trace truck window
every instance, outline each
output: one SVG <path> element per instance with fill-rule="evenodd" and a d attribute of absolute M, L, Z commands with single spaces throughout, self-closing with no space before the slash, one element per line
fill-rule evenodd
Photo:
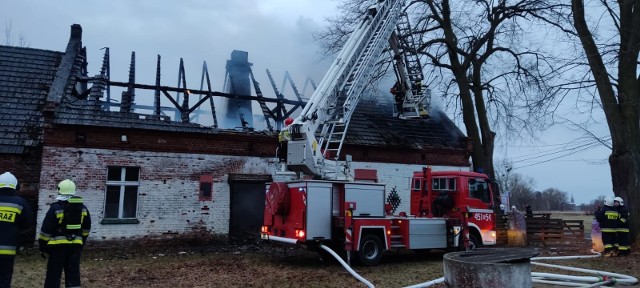
<path fill-rule="evenodd" d="M 482 179 L 470 179 L 469 182 L 469 197 L 472 198 L 478 199 L 485 203 L 490 203 L 491 201 L 490 192 L 488 188 L 488 183 L 486 182 Z"/>
<path fill-rule="evenodd" d="M 413 178 L 413 185 L 412 190 L 420 190 L 421 188 L 421 183 L 422 178 Z"/>
<path fill-rule="evenodd" d="M 442 190 L 455 191 L 456 187 L 455 182 L 456 184 L 455 178 L 434 178 L 432 181 L 432 186 L 433 190 Z"/>

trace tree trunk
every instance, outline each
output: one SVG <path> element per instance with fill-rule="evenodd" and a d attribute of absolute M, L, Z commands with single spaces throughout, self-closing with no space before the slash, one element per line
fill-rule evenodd
<path fill-rule="evenodd" d="M 626 207 L 631 211 L 629 222 L 632 241 L 636 239 L 640 230 L 640 214 L 633 210 L 640 208 L 640 121 L 638 105 L 640 101 L 640 79 L 636 78 L 638 66 L 638 56 L 640 49 L 640 15 L 638 1 L 620 1 L 619 21 L 620 45 L 618 52 L 617 86 L 614 85 L 609 77 L 610 73 L 605 65 L 601 55 L 585 20 L 584 11 L 584 2 L 580 0 L 572 0 L 572 9 L 575 29 L 579 36 L 592 72 L 610 131 L 613 150 L 609 159 L 614 193 L 624 199 Z M 612 9 L 609 13 L 616 13 Z"/>
<path fill-rule="evenodd" d="M 631 237 L 633 242 L 640 237 L 639 233 L 640 229 L 640 218 L 637 211 L 640 206 L 640 199 L 638 191 L 640 191 L 640 147 L 637 146 L 632 149 L 622 154 L 613 153 L 609 158 L 614 193 L 623 198 L 625 207 L 630 211 L 630 221 L 629 221 Z"/>

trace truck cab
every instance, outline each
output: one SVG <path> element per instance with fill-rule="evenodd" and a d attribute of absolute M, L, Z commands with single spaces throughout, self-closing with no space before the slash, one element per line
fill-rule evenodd
<path fill-rule="evenodd" d="M 474 172 L 454 171 L 437 171 L 431 172 L 429 167 L 422 171 L 413 174 L 411 189 L 411 214 L 420 217 L 442 217 L 450 219 L 468 219 L 469 233 L 469 239 L 474 246 L 485 245 L 495 245 L 496 241 L 495 222 L 495 214 L 493 210 L 493 189 L 488 177 L 484 174 Z"/>

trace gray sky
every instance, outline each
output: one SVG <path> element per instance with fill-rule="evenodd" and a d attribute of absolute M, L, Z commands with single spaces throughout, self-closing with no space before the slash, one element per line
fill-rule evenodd
<path fill-rule="evenodd" d="M 162 85 L 176 86 L 179 60 L 184 57 L 188 87 L 199 87 L 202 61 L 207 61 L 214 90 L 221 91 L 224 80 L 225 63 L 233 49 L 248 51 L 253 70 L 266 95 L 273 95 L 264 69 L 270 68 L 279 87 L 286 69 L 290 72 L 300 90 L 307 76 L 319 83 L 331 60 L 323 59 L 310 33 L 322 28 L 324 18 L 335 14 L 336 1 L 289 0 L 246 0 L 128 1 L 123 0 L 101 1 L 44 1 L 22 0 L 5 2 L 0 12 L 3 28 L 10 22 L 14 36 L 24 35 L 30 47 L 64 52 L 68 39 L 71 25 L 77 23 L 83 26 L 83 43 L 88 49 L 89 75 L 98 74 L 102 58 L 102 47 L 110 47 L 112 80 L 126 82 L 131 50 L 136 52 L 137 71 L 136 78 L 138 83 L 153 84 L 155 80 L 155 61 L 158 54 L 162 55 Z M 496 148 L 496 164 L 502 158 L 513 159 L 515 172 L 535 178 L 536 191 L 553 187 L 574 195 L 577 203 L 588 202 L 599 195 L 612 194 L 610 171 L 607 160 L 610 151 L 602 146 L 592 148 L 558 159 L 551 159 L 566 154 L 574 147 L 579 150 L 579 143 L 559 145 L 576 139 L 581 134 L 566 128 L 554 128 L 540 134 L 535 140 L 518 141 Z M 593 126 L 599 135 L 609 135 L 605 125 Z M 567 104 L 567 118 L 578 112 Z"/>

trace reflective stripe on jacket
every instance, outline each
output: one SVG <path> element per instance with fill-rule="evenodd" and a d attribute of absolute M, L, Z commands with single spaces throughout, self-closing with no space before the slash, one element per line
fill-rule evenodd
<path fill-rule="evenodd" d="M 38 239 L 47 242 L 48 245 L 64 245 L 66 244 L 83 245 L 90 232 L 91 226 L 91 220 L 89 212 L 86 206 L 82 205 L 82 211 L 81 224 L 72 223 L 66 227 L 62 227 L 64 218 L 64 206 L 69 204 L 64 201 L 58 201 L 50 205 L 50 209 L 46 213 Z M 80 230 L 79 235 L 66 235 L 65 232 L 67 229 L 74 230 Z M 72 197 L 69 202 L 76 203 L 82 203 L 82 197 Z M 72 229 L 68 227 L 74 227 Z"/>
<path fill-rule="evenodd" d="M 596 214 L 596 218 L 600 224 L 601 232 L 606 233 L 617 232 L 618 224 L 620 217 L 620 215 L 617 210 L 613 207 L 609 206 L 606 206 Z"/>
<path fill-rule="evenodd" d="M 15 255 L 18 244 L 19 231 L 28 229 L 31 225 L 32 221 L 32 211 L 27 201 L 21 197 L 17 196 L 13 188 L 0 188 L 0 255 Z"/>

